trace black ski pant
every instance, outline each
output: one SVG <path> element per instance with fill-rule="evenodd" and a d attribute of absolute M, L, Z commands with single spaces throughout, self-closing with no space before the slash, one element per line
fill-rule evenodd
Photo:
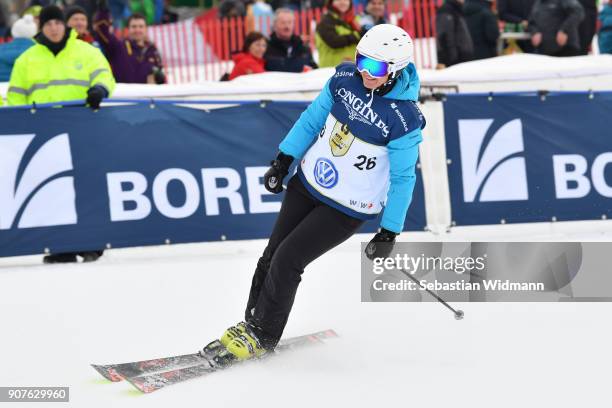
<path fill-rule="evenodd" d="M 365 222 L 345 214 L 321 202 L 308 192 L 297 175 L 290 179 L 280 212 L 267 246 L 258 262 L 253 278 L 245 315 L 246 321 L 250 323 L 263 346 L 267 349 L 274 348 L 281 336 L 294 302 L 295 295 L 305 267 L 314 260 L 352 236 Z"/>

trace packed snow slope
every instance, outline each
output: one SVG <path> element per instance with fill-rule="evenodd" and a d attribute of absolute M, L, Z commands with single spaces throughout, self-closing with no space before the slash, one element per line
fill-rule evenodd
<path fill-rule="evenodd" d="M 285 335 L 292 336 L 333 327 L 341 336 L 325 345 L 296 351 L 268 360 L 244 365 L 144 395 L 124 383 L 108 383 L 88 365 L 124 362 L 196 351 L 242 317 L 253 269 L 266 241 L 242 241 L 112 250 L 94 264 L 41 265 L 41 257 L 0 258 L 0 386 L 70 386 L 70 402 L 53 406 L 93 407 L 370 407 L 393 406 L 432 407 L 545 407 L 610 406 L 609 382 L 612 303 L 490 303 L 457 305 L 465 311 L 465 319 L 457 322 L 450 312 L 437 303 L 360 303 L 359 245 L 370 236 L 356 236 L 307 267 Z M 455 229 L 443 239 L 464 240 L 612 240 L 611 221 L 593 223 L 575 223 L 564 231 L 543 226 L 538 235 L 522 227 L 499 226 Z M 443 238 L 424 233 L 405 233 L 402 240 L 438 240 Z"/>

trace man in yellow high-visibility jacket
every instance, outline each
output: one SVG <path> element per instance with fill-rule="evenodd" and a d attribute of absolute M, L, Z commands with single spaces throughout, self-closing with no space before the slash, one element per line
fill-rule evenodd
<path fill-rule="evenodd" d="M 16 60 L 11 75 L 7 97 L 8 105 L 23 105 L 83 100 L 93 109 L 98 109 L 103 98 L 108 97 L 114 88 L 115 82 L 109 64 L 101 52 L 90 44 L 77 39 L 77 33 L 66 27 L 62 11 L 56 6 L 47 6 L 40 12 L 39 23 L 42 31 L 34 37 L 36 43 L 26 51 Z M 79 254 L 86 262 L 98 260 L 104 250 L 91 250 L 86 252 L 72 253 L 56 253 L 45 256 L 43 260 L 46 263 L 76 262 Z"/>
<path fill-rule="evenodd" d="M 35 103 L 40 104 L 44 103 L 83 100 L 93 109 L 98 109 L 102 99 L 109 96 L 114 89 L 115 83 L 109 64 L 101 52 L 90 44 L 77 39 L 77 33 L 65 25 L 63 12 L 56 6 L 47 6 L 40 12 L 40 22 L 41 32 L 34 37 L 36 44 L 23 53 L 16 61 L 11 75 L 7 97 L 8 105 L 23 105 Z"/>

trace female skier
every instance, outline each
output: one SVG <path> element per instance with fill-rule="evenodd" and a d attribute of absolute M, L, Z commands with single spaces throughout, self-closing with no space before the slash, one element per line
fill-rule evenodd
<path fill-rule="evenodd" d="M 370 259 L 388 256 L 397 235 L 402 231 L 415 184 L 415 168 L 425 120 L 416 105 L 420 85 L 414 64 L 412 39 L 404 30 L 394 25 L 380 24 L 369 30 L 357 45 L 355 61 L 340 64 L 319 95 L 303 113 L 279 146 L 279 153 L 264 177 L 265 188 L 275 194 L 283 191 L 283 179 L 287 176 L 291 163 L 296 159 L 300 161 L 296 175 L 289 180 L 280 212 L 267 246 L 257 264 L 245 313 L 245 321 L 229 328 L 220 339 L 233 359 L 242 360 L 258 357 L 275 348 L 284 330 L 304 268 L 311 262 L 352 236 L 367 219 L 375 218 L 384 207 L 380 230 L 367 245 L 366 254 Z"/>

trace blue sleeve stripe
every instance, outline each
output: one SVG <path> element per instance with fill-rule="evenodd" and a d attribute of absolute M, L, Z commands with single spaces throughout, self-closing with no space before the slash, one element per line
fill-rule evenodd
<path fill-rule="evenodd" d="M 392 141 L 387 145 L 390 165 L 390 186 L 387 195 L 387 201 L 381 222 L 381 227 L 399 234 L 403 229 L 407 211 L 410 205 L 416 180 L 415 169 L 418 158 L 418 146 L 422 139 L 421 130 L 417 129 L 402 137 Z"/>
<path fill-rule="evenodd" d="M 318 96 L 301 115 L 298 120 L 280 144 L 279 147 L 280 151 L 297 159 L 301 159 L 304 154 L 318 134 L 323 126 L 331 109 L 333 104 L 333 100 L 330 88 L 330 81 L 329 79 L 322 91 Z"/>

